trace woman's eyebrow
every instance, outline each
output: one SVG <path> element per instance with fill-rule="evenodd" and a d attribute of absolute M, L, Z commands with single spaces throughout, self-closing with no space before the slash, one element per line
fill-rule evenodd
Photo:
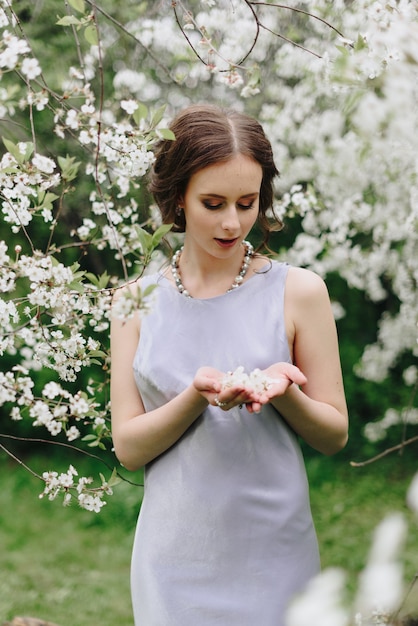
<path fill-rule="evenodd" d="M 226 196 L 221 195 L 216 193 L 208 192 L 206 193 L 201 193 L 200 196 L 203 197 L 207 197 L 209 196 L 213 198 L 225 199 Z M 245 194 L 241 196 L 238 197 L 242 198 L 257 197 L 259 194 L 258 190 L 257 192 L 253 192 Z"/>

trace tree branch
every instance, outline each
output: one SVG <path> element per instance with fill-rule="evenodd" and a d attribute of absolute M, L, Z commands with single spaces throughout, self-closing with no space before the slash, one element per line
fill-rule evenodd
<path fill-rule="evenodd" d="M 73 452 L 77 452 L 100 462 L 110 470 L 113 471 L 114 467 L 112 466 L 99 456 L 66 443 L 57 441 L 51 441 L 40 438 L 21 437 L 8 434 L 0 433 L 0 439 L 4 438 L 17 441 L 46 444 L 63 447 L 72 451 Z M 10 450 L 0 443 L 0 448 L 14 460 L 27 470 L 35 477 L 43 481 L 43 478 L 26 465 L 23 461 L 14 455 Z M 134 486 L 140 487 L 144 484 L 132 481 L 116 471 L 117 476 L 126 482 Z"/>
<path fill-rule="evenodd" d="M 362 467 L 372 463 L 388 455 L 393 452 L 401 450 L 408 445 L 418 441 L 418 435 L 408 439 L 404 441 L 397 445 L 387 449 L 381 453 L 365 461 L 361 462 L 355 462 L 353 461 L 349 463 L 353 467 Z"/>

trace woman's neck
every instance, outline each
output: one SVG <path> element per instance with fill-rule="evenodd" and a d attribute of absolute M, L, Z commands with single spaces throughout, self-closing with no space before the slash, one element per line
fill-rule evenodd
<path fill-rule="evenodd" d="M 186 296 L 200 298 L 207 298 L 217 296 L 237 288 L 244 282 L 251 264 L 253 255 L 253 248 L 248 242 L 244 242 L 237 250 L 241 253 L 227 259 L 217 259 L 213 257 L 193 254 L 192 248 L 185 241 L 185 246 L 176 252 L 171 263 L 172 276 L 178 290 Z"/>

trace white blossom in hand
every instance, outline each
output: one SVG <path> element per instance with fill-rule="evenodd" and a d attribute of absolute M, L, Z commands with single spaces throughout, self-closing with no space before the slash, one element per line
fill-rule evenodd
<path fill-rule="evenodd" d="M 258 368 L 255 369 L 248 374 L 244 370 L 244 366 L 240 366 L 233 372 L 230 371 L 225 374 L 221 381 L 222 389 L 230 388 L 236 386 L 243 386 L 248 390 L 257 393 L 262 393 L 266 391 L 275 383 L 281 382 L 281 380 L 272 378 L 269 377 Z"/>

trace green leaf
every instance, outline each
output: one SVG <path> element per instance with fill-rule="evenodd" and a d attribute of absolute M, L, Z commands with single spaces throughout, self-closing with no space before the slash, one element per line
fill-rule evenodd
<path fill-rule="evenodd" d="M 84 14 L 85 12 L 85 1 L 83 0 L 68 0 L 70 5 L 77 11 Z"/>
<path fill-rule="evenodd" d="M 248 85 L 252 87 L 255 87 L 259 85 L 261 76 L 260 75 L 260 68 L 258 64 L 254 64 L 250 69 L 248 73 Z"/>
<path fill-rule="evenodd" d="M 121 478 L 118 474 L 116 468 L 114 468 L 111 476 L 107 482 L 110 488 L 120 483 L 122 479 Z"/>
<path fill-rule="evenodd" d="M 62 178 L 68 182 L 72 180 L 77 176 L 80 165 L 80 162 L 76 161 L 74 157 L 67 156 L 65 157 L 58 156 L 58 162 L 61 169 Z"/>
<path fill-rule="evenodd" d="M 133 117 L 135 123 L 139 125 L 141 121 L 142 120 L 147 118 L 148 114 L 148 110 L 147 106 L 142 103 L 138 103 L 138 109 L 134 112 Z"/>
<path fill-rule="evenodd" d="M 153 112 L 151 123 L 151 127 L 155 128 L 163 118 L 166 107 L 166 105 L 162 105 L 162 106 L 158 108 L 155 112 Z"/>
<path fill-rule="evenodd" d="M 92 434 L 88 434 L 90 435 L 85 435 L 82 439 L 82 441 L 95 441 L 97 440 L 97 436 Z"/>
<path fill-rule="evenodd" d="M 7 150 L 15 159 L 20 165 L 27 161 L 33 151 L 33 144 L 29 142 L 24 154 L 22 154 L 18 146 L 9 140 L 3 137 L 2 140 Z"/>
<path fill-rule="evenodd" d="M 108 284 L 110 279 L 110 275 L 105 271 L 102 275 L 98 276 L 94 274 L 89 272 L 85 274 L 86 279 L 93 285 L 99 289 L 100 290 L 102 290 L 106 288 Z"/>
<path fill-rule="evenodd" d="M 354 49 L 357 51 L 360 51 L 368 47 L 366 38 L 360 34 L 359 34 L 357 39 L 354 45 Z"/>
<path fill-rule="evenodd" d="M 85 38 L 90 45 L 97 45 L 98 43 L 98 35 L 97 30 L 95 25 L 91 24 L 85 28 L 84 33 Z"/>
<path fill-rule="evenodd" d="M 61 18 L 55 23 L 58 25 L 64 26 L 68 26 L 75 25 L 80 26 L 82 23 L 77 17 L 70 15 Z"/>
<path fill-rule="evenodd" d="M 172 224 L 163 224 L 155 231 L 152 237 L 152 242 L 153 248 L 157 247 L 166 234 L 172 229 Z"/>
<path fill-rule="evenodd" d="M 41 189 L 38 195 L 38 200 L 39 206 L 41 206 L 44 208 L 48 209 L 52 209 L 54 200 L 58 199 L 60 197 L 59 196 L 51 192 L 46 192 L 42 190 Z"/>
<path fill-rule="evenodd" d="M 107 357 L 107 355 L 104 351 L 98 350 L 94 350 L 90 352 L 89 353 L 89 357 L 96 357 L 101 358 L 103 359 Z"/>
<path fill-rule="evenodd" d="M 32 142 L 28 142 L 26 146 L 25 153 L 24 151 L 23 158 L 24 162 L 26 162 L 32 156 L 34 149 L 34 145 Z"/>
<path fill-rule="evenodd" d="M 153 249 L 153 236 L 144 229 L 138 226 L 136 228 L 136 234 L 139 242 L 141 246 L 142 252 L 144 254 L 151 252 Z"/>
<path fill-rule="evenodd" d="M 141 299 L 142 299 L 150 295 L 158 286 L 157 284 L 151 284 L 146 287 L 146 289 L 141 292 Z"/>
<path fill-rule="evenodd" d="M 156 132 L 157 136 L 164 139 L 169 140 L 175 140 L 175 136 L 173 132 L 169 129 L 157 129 Z"/>

